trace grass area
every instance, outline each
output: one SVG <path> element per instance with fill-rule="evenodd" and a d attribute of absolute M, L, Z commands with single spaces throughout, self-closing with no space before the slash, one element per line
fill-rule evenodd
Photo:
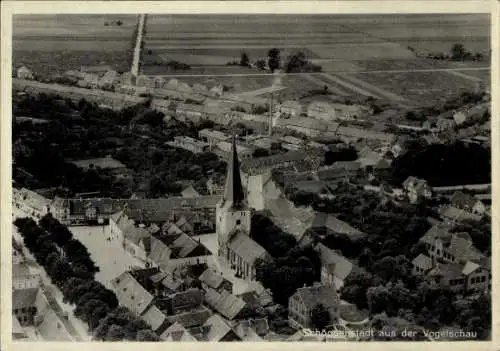
<path fill-rule="evenodd" d="M 61 73 L 70 69 L 79 69 L 81 65 L 87 66 L 98 65 L 108 65 L 120 72 L 129 70 L 129 63 L 131 59 L 131 53 L 128 51 L 116 51 L 112 52 L 100 51 L 55 51 L 51 52 L 43 51 L 25 51 L 13 51 L 13 65 L 15 69 L 22 65 L 29 67 L 36 73 L 42 76 L 54 73 Z"/>
<path fill-rule="evenodd" d="M 181 76 L 188 75 L 216 75 L 245 74 L 258 73 L 258 71 L 253 69 L 248 68 L 239 66 L 191 66 L 191 69 L 183 71 L 179 70 L 175 71 L 168 70 L 166 63 L 163 65 L 154 65 L 143 63 L 141 70 L 147 75 L 176 75 Z M 205 77 L 198 77 L 197 81 L 204 78 Z M 243 78 L 247 78 L 245 77 L 234 77 L 236 79 Z M 219 78 L 225 78 L 223 77 L 216 77 Z M 232 79 L 232 77 L 228 78 Z"/>
<path fill-rule="evenodd" d="M 53 73 L 60 73 L 69 69 L 78 69 L 82 65 L 109 65 L 119 71 L 128 70 L 131 57 L 130 49 L 137 20 L 137 15 L 66 15 L 16 15 L 13 19 L 13 69 L 25 65 L 41 76 Z M 122 25 L 116 25 L 119 20 Z"/>
<path fill-rule="evenodd" d="M 458 94 L 463 91 L 469 91 L 475 89 L 476 85 L 472 82 L 461 77 L 451 75 L 445 72 L 408 72 L 404 73 L 365 74 L 352 74 L 356 77 L 381 88 L 397 92 L 401 96 L 409 100 L 419 104 L 428 105 L 438 101 Z"/>

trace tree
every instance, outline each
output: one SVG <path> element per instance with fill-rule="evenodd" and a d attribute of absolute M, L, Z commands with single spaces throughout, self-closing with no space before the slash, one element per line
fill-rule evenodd
<path fill-rule="evenodd" d="M 269 69 L 273 72 L 276 70 L 280 68 L 281 62 L 280 54 L 280 50 L 276 48 L 275 48 L 268 50 L 268 63 Z"/>
<path fill-rule="evenodd" d="M 455 60 L 461 60 L 465 58 L 467 52 L 463 44 L 459 43 L 455 43 L 452 47 L 450 51 L 452 59 Z"/>
<path fill-rule="evenodd" d="M 119 20 L 116 22 L 117 26 L 120 26 L 124 23 L 120 20 Z"/>
<path fill-rule="evenodd" d="M 388 290 L 385 286 L 379 285 L 377 286 L 373 286 L 368 289 L 366 293 L 369 309 L 371 314 L 381 313 L 385 311 L 389 307 L 390 301 L 390 294 Z"/>
<path fill-rule="evenodd" d="M 255 62 L 256 67 L 260 70 L 265 70 L 266 66 L 266 61 L 264 59 L 260 59 Z"/>
<path fill-rule="evenodd" d="M 258 149 L 255 149 L 252 155 L 253 158 L 265 157 L 269 156 L 269 151 L 266 149 L 260 148 L 256 148 Z"/>
<path fill-rule="evenodd" d="M 107 341 L 121 341 L 125 340 L 126 332 L 124 328 L 118 325 L 113 324 L 109 329 L 104 340 Z"/>
<path fill-rule="evenodd" d="M 158 335 L 153 332 L 149 330 L 140 330 L 137 332 L 136 341 L 144 342 L 151 341 L 160 341 Z"/>
<path fill-rule="evenodd" d="M 315 329 L 322 331 L 323 330 L 329 325 L 331 324 L 331 319 L 329 311 L 321 304 L 319 303 L 312 309 L 311 314 L 311 322 Z"/>
<path fill-rule="evenodd" d="M 250 61 L 249 58 L 246 52 L 242 52 L 241 54 L 240 65 L 244 67 L 249 67 L 250 63 L 249 65 Z"/>

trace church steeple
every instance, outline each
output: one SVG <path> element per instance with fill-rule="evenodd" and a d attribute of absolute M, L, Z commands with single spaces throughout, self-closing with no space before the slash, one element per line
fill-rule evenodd
<path fill-rule="evenodd" d="M 242 209 L 246 207 L 245 200 L 245 196 L 243 188 L 241 179 L 239 161 L 237 153 L 236 142 L 236 138 L 233 130 L 232 141 L 232 147 L 230 159 L 228 164 L 228 168 L 226 182 L 225 190 L 223 199 L 224 203 L 230 203 L 233 209 Z"/>

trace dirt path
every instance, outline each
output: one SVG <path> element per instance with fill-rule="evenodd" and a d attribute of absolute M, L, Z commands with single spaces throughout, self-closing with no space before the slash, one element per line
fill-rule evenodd
<path fill-rule="evenodd" d="M 346 75 L 342 75 L 342 78 L 353 83 L 363 87 L 368 90 L 372 91 L 376 93 L 380 96 L 387 98 L 387 99 L 399 102 L 404 102 L 405 100 L 404 98 L 400 96 L 382 89 L 380 88 L 355 77 Z"/>
<path fill-rule="evenodd" d="M 304 78 L 318 85 L 320 88 L 326 85 L 328 86 L 328 90 L 336 94 L 342 96 L 346 96 L 350 94 L 347 92 L 335 86 L 331 86 L 331 82 L 327 81 L 324 81 L 315 76 L 311 74 L 306 74 L 308 75 L 304 75 Z"/>

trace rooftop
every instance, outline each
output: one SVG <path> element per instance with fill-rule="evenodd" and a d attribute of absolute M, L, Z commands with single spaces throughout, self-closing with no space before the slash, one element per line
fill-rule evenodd
<path fill-rule="evenodd" d="M 88 169 L 92 167 L 104 169 L 110 169 L 125 168 L 127 167 L 120 162 L 110 157 L 102 157 L 104 158 L 86 159 L 87 160 L 72 161 L 72 163 L 81 168 Z"/>

